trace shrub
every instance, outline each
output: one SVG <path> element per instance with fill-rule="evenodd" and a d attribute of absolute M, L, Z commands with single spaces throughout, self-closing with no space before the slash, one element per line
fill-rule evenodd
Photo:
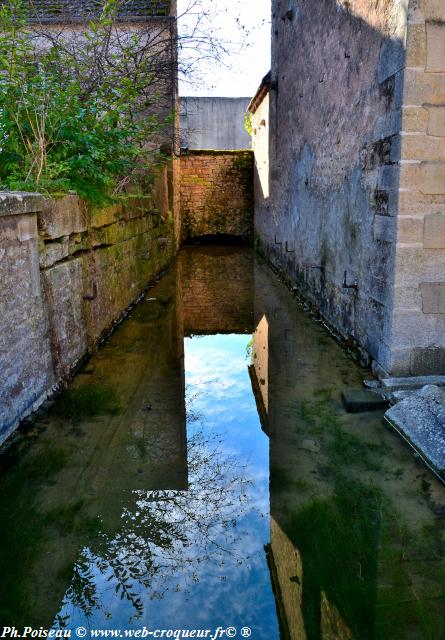
<path fill-rule="evenodd" d="M 150 62 L 143 54 L 147 36 L 136 32 L 124 37 L 113 37 L 118 31 L 115 23 L 117 0 L 105 0 L 101 15 L 87 25 L 77 54 L 65 36 L 45 40 L 42 35 L 31 30 L 22 0 L 9 0 L 0 6 L 0 189 L 48 192 L 74 191 L 90 202 L 101 203 L 131 183 L 140 183 L 158 158 L 155 144 L 148 144 L 173 120 L 173 116 L 159 117 L 160 92 L 150 71 Z"/>

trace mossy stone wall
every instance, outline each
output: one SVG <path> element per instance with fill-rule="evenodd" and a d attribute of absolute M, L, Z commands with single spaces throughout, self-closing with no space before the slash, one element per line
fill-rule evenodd
<path fill-rule="evenodd" d="M 124 196 L 111 206 L 95 210 L 89 209 L 75 194 L 46 199 L 25 194 L 6 194 L 0 200 L 0 256 L 4 256 L 1 266 L 3 295 L 1 299 L 2 337 L 0 368 L 6 375 L 0 390 L 0 444 L 28 414 L 37 408 L 61 381 L 69 377 L 80 362 L 123 315 L 153 279 L 169 265 L 177 250 L 177 230 L 173 212 L 168 210 L 169 197 L 161 197 L 157 188 L 148 196 Z"/>

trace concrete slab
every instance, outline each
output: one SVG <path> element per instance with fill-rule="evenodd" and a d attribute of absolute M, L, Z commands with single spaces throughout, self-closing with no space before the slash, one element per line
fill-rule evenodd
<path fill-rule="evenodd" d="M 445 390 L 433 385 L 424 386 L 420 391 L 415 391 L 392 407 L 385 413 L 385 419 L 413 448 L 430 468 L 445 482 Z"/>
<path fill-rule="evenodd" d="M 360 389 L 351 389 L 342 393 L 342 400 L 346 410 L 350 413 L 358 413 L 387 408 L 388 404 L 388 401 L 378 393 L 372 390 Z"/>

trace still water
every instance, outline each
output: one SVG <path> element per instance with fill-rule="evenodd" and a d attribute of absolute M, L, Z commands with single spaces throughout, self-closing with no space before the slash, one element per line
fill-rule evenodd
<path fill-rule="evenodd" d="M 369 378 L 295 299 L 248 247 L 193 246 L 183 249 L 175 265 L 77 375 L 69 390 L 29 429 L 21 434 L 0 454 L 0 625 L 69 629 L 213 629 L 219 627 L 251 628 L 253 640 L 404 640 L 445 639 L 445 490 L 382 422 L 382 413 L 345 414 L 340 393 Z"/>

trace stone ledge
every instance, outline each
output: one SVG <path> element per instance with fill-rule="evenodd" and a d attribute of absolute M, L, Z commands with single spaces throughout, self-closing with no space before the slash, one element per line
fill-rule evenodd
<path fill-rule="evenodd" d="M 420 390 L 408 394 L 386 412 L 385 419 L 412 447 L 422 459 L 438 476 L 441 480 L 445 482 L 445 392 L 436 385 L 427 385 Z"/>
<path fill-rule="evenodd" d="M 445 375 L 438 375 L 436 376 L 427 376 L 387 378 L 382 379 L 381 382 L 383 390 L 392 392 L 402 390 L 416 390 L 428 385 L 433 385 L 439 387 L 445 387 Z"/>
<path fill-rule="evenodd" d="M 34 213 L 39 212 L 43 209 L 43 196 L 37 193 L 21 192 L 5 192 L 0 191 L 0 217 Z"/>
<path fill-rule="evenodd" d="M 253 156 L 253 149 L 239 149 L 234 150 L 228 149 L 229 150 L 215 149 L 182 149 L 181 152 L 181 158 L 184 158 L 196 156 L 231 156 L 244 155 Z"/>

